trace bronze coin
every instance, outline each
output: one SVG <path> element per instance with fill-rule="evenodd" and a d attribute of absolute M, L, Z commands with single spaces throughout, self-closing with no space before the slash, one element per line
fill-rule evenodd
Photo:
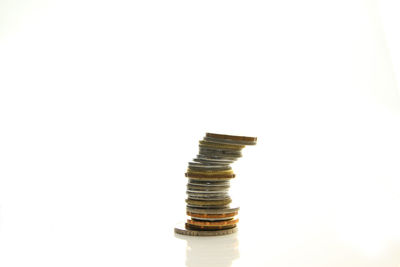
<path fill-rule="evenodd" d="M 205 180 L 214 181 L 218 181 L 219 179 L 224 180 L 226 180 L 231 179 L 235 177 L 235 175 L 232 171 L 232 173 L 223 173 L 217 174 L 210 172 L 209 173 L 203 172 L 196 172 L 188 170 L 187 174 L 186 172 L 185 175 L 186 177 L 191 178 L 201 179 Z"/>

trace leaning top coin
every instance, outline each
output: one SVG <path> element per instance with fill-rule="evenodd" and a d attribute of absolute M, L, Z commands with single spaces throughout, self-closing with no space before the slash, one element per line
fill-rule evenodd
<path fill-rule="evenodd" d="M 242 144 L 255 145 L 257 141 L 257 137 L 244 136 L 232 135 L 221 134 L 211 133 L 206 133 L 206 137 L 208 137 L 219 140 L 228 140 L 233 141 L 232 144 L 235 141 L 238 141 L 238 144 Z"/>
<path fill-rule="evenodd" d="M 255 142 L 257 141 L 257 137 L 238 136 L 232 135 L 216 134 L 214 133 L 206 133 L 206 137 L 208 137 L 220 139 L 225 139 L 241 141 Z"/>

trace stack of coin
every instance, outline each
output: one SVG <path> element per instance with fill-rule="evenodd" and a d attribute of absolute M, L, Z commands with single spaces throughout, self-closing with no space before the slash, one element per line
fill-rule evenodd
<path fill-rule="evenodd" d="M 239 207 L 230 207 L 231 199 L 228 193 L 230 185 L 230 180 L 235 177 L 230 165 L 235 161 L 242 156 L 241 151 L 246 145 L 256 145 L 257 138 L 253 137 L 226 135 L 210 133 L 206 133 L 204 139 L 199 142 L 199 154 L 189 165 L 185 175 L 188 178 L 187 191 L 188 198 L 186 199 L 187 207 L 187 214 L 190 218 L 186 222 L 184 227 L 178 227 L 174 229 L 176 233 L 188 235 L 220 235 L 233 233 L 237 230 L 236 226 L 238 222 L 237 216 Z"/>

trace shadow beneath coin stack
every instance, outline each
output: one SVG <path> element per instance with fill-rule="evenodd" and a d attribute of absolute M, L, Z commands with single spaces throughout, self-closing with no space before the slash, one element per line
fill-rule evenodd
<path fill-rule="evenodd" d="M 223 267 L 227 267 L 231 266 L 233 261 L 239 258 L 240 255 L 239 250 L 239 242 L 237 237 L 237 233 L 223 236 L 207 237 L 201 237 L 187 236 L 176 234 L 175 235 L 178 239 L 186 240 L 187 244 L 186 249 L 186 267 L 195 267 L 204 266 L 211 267 L 216 266 Z"/>

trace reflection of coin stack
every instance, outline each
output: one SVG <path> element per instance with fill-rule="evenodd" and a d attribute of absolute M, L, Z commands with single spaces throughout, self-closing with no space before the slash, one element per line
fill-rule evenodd
<path fill-rule="evenodd" d="M 232 266 L 233 261 L 237 260 L 240 256 L 239 246 L 239 242 L 236 234 L 230 235 L 206 238 L 198 238 L 190 236 L 185 236 L 181 235 L 176 237 L 181 239 L 186 240 L 187 244 L 186 251 L 186 267 L 200 267 L 209 266 L 228 267 Z"/>
<path fill-rule="evenodd" d="M 238 219 L 234 217 L 238 214 L 238 207 L 230 207 L 231 199 L 228 193 L 230 185 L 230 179 L 236 177 L 230 166 L 237 158 L 241 157 L 241 150 L 247 145 L 256 145 L 257 137 L 236 136 L 207 133 L 203 140 L 200 141 L 199 148 L 199 153 L 192 163 L 190 161 L 186 175 L 188 178 L 187 190 L 188 198 L 186 199 L 187 207 L 187 215 L 191 217 L 186 222 L 185 227 L 179 227 L 175 228 L 175 232 L 180 234 L 206 236 L 211 235 L 221 235 L 233 233 L 237 230 L 236 226 Z"/>

